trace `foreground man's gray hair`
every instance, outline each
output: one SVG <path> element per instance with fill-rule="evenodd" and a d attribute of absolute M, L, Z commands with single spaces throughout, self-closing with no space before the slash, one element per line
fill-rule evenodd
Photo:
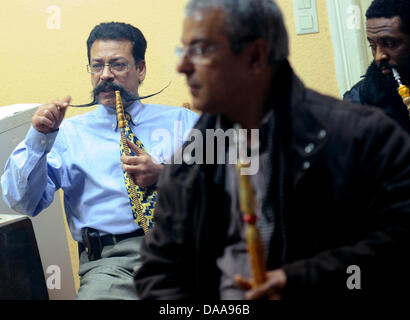
<path fill-rule="evenodd" d="M 219 9 L 226 13 L 227 20 L 226 25 L 226 31 L 231 44 L 232 51 L 237 54 L 242 52 L 244 40 L 263 38 L 269 43 L 269 62 L 273 64 L 286 60 L 289 54 L 288 37 L 281 12 L 276 3 L 271 0 L 190 0 L 186 7 L 186 16 L 190 17 L 196 12 L 208 9 Z"/>

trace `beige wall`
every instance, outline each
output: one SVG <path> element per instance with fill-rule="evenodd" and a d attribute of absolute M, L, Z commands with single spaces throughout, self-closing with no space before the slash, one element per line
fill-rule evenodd
<path fill-rule="evenodd" d="M 2 43 L 0 47 L 1 74 L 0 87 L 0 106 L 18 103 L 44 103 L 70 94 L 75 104 L 85 103 L 89 101 L 91 88 L 89 75 L 86 71 L 87 60 L 85 43 L 91 29 L 97 24 L 104 21 L 120 21 L 130 23 L 140 28 L 148 40 L 147 57 L 147 77 L 139 94 L 144 95 L 160 90 L 171 81 L 171 86 L 163 93 L 145 101 L 155 103 L 180 106 L 190 99 L 183 77 L 175 72 L 176 58 L 174 52 L 175 46 L 179 45 L 183 18 L 183 10 L 186 0 L 51 0 L 14 0 L 2 2 L 0 16 L 0 38 Z M 293 0 L 277 0 L 284 14 L 290 37 L 291 55 L 290 60 L 297 73 L 307 85 L 321 92 L 334 96 L 338 95 L 332 45 L 331 42 L 325 0 L 317 0 L 320 33 L 308 35 L 296 35 L 293 13 Z M 69 240 L 75 276 L 78 268 L 77 247 L 69 235 Z M 71 116 L 85 111 L 71 108 L 66 115 Z M 61 20 L 57 18 L 55 9 L 61 9 Z M 75 277 L 77 289 L 79 284 L 77 275 Z M 58 22 L 62 23 L 56 30 L 51 27 L 58 26 Z"/>
<path fill-rule="evenodd" d="M 69 0 L 15 0 L 2 3 L 0 18 L 1 42 L 0 51 L 2 70 L 0 105 L 30 102 L 46 102 L 70 94 L 74 103 L 83 103 L 89 101 L 91 88 L 89 75 L 86 71 L 87 60 L 85 43 L 91 29 L 97 24 L 104 21 L 122 21 L 138 26 L 144 33 L 148 41 L 147 58 L 148 75 L 141 89 L 142 96 L 157 91 L 172 81 L 171 86 L 162 94 L 148 101 L 155 103 L 180 105 L 189 99 L 188 92 L 183 84 L 185 80 L 175 72 L 176 57 L 174 48 L 179 43 L 184 0 L 165 1 L 161 0 Z M 53 25 L 53 13 L 47 13 L 47 8 L 54 5 L 61 9 L 61 29 L 49 29 L 47 23 Z M 70 110 L 68 115 L 76 114 L 79 110 Z"/>
<path fill-rule="evenodd" d="M 15 103 L 44 102 L 70 94 L 73 98 L 73 103 L 88 102 L 91 89 L 89 75 L 84 67 L 87 63 L 85 42 L 92 27 L 103 21 L 122 21 L 131 23 L 141 28 L 148 41 L 147 58 L 148 76 L 141 89 L 141 94 L 149 94 L 162 88 L 172 80 L 171 86 L 161 95 L 151 98 L 149 102 L 178 105 L 190 100 L 183 78 L 175 72 L 176 58 L 174 52 L 175 46 L 179 44 L 185 0 L 115 0 L 16 0 L 3 2 L 0 15 L 1 45 L 0 50 L 2 77 L 1 84 L 0 106 Z M 293 0 L 277 0 L 284 13 L 290 37 L 291 55 L 290 59 L 297 72 L 308 86 L 328 94 L 337 95 L 337 87 L 333 56 L 325 0 L 317 0 L 320 33 L 308 35 L 296 35 L 293 13 Z M 49 6 L 58 6 L 61 10 L 61 25 L 59 29 L 49 29 L 53 24 L 53 13 L 46 13 Z M 70 110 L 69 115 L 77 113 L 77 110 Z"/>
<path fill-rule="evenodd" d="M 331 95 L 339 98 L 339 94 L 337 82 L 334 57 L 327 12 L 326 0 L 316 0 L 319 29 L 319 33 L 308 34 L 304 35 L 297 35 L 296 30 L 293 9 L 293 0 L 276 0 L 281 8 L 285 19 L 290 41 L 290 61 L 296 72 L 301 78 L 307 86 L 327 95 Z"/>

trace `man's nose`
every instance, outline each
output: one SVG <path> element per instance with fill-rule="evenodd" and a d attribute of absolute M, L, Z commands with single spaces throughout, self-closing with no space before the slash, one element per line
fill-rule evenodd
<path fill-rule="evenodd" d="M 114 78 L 114 74 L 113 74 L 109 65 L 105 65 L 104 68 L 101 73 L 100 78 L 102 81 L 106 81 Z"/>
<path fill-rule="evenodd" d="M 387 61 L 389 60 L 389 56 L 384 49 L 379 46 L 377 46 L 375 54 L 375 60 L 378 64 L 383 61 Z"/>
<path fill-rule="evenodd" d="M 183 53 L 180 57 L 177 64 L 177 71 L 180 73 L 187 75 L 193 72 L 194 66 L 188 55 L 185 53 Z"/>

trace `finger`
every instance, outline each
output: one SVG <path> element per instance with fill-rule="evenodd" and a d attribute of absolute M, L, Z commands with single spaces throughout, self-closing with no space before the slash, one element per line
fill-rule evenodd
<path fill-rule="evenodd" d="M 128 165 L 134 166 L 139 164 L 143 162 L 141 160 L 141 156 L 132 156 L 122 155 L 120 159 L 123 164 Z"/>
<path fill-rule="evenodd" d="M 236 283 L 241 289 L 246 290 L 250 290 L 252 287 L 251 282 L 248 280 L 239 275 L 235 275 L 234 279 Z"/>
<path fill-rule="evenodd" d="M 261 288 L 258 288 L 250 290 L 249 291 L 245 293 L 245 299 L 250 300 L 258 300 L 262 299 L 277 300 L 281 300 L 282 298 L 282 293 L 278 291 L 273 291 L 272 289 L 268 290 L 262 290 Z"/>
<path fill-rule="evenodd" d="M 146 153 L 138 147 L 138 146 L 127 139 L 127 142 L 130 149 L 138 156 L 138 155 L 142 155 Z"/>
<path fill-rule="evenodd" d="M 56 116 L 56 107 L 54 104 L 50 103 L 50 104 L 43 105 L 39 107 L 33 116 L 32 121 L 32 123 L 34 127 L 35 128 L 41 132 L 46 133 L 50 132 L 54 130 L 55 130 L 55 126 L 57 121 Z"/>
<path fill-rule="evenodd" d="M 55 118 L 52 110 L 54 107 L 55 111 L 56 109 L 54 105 L 49 105 L 45 108 L 41 108 L 43 109 L 38 110 L 37 115 L 38 117 L 42 117 L 52 120 L 56 119 Z"/>
<path fill-rule="evenodd" d="M 63 119 L 68 108 L 71 102 L 71 96 L 66 96 L 62 101 L 62 105 L 60 106 L 61 114 L 62 115 L 61 119 Z"/>
<path fill-rule="evenodd" d="M 69 96 L 67 96 L 60 100 L 55 99 L 52 103 L 57 105 L 60 109 L 67 108 L 69 105 L 71 101 L 71 97 Z"/>
<path fill-rule="evenodd" d="M 59 100 L 54 101 L 51 103 L 43 106 L 39 108 L 37 115 L 39 118 L 44 117 L 50 120 L 53 123 L 48 127 L 51 129 L 57 129 L 61 123 L 65 115 L 66 111 L 66 110 L 71 99 L 72 98 L 68 96 L 63 99 L 64 100 L 59 101 Z M 46 123 L 48 126 L 48 121 Z"/>
<path fill-rule="evenodd" d="M 281 289 L 283 289 L 278 286 L 279 285 L 278 281 L 277 281 L 273 279 L 268 279 L 268 281 L 267 281 L 260 286 L 256 288 L 254 288 L 245 293 L 245 298 L 249 300 L 256 300 L 264 298 L 268 298 L 271 299 L 274 297 L 279 297 Z"/>
<path fill-rule="evenodd" d="M 250 300 L 257 300 L 261 299 L 265 297 L 267 297 L 267 293 L 259 287 L 259 288 L 252 289 L 246 292 L 245 295 L 245 299 Z"/>
<path fill-rule="evenodd" d="M 54 127 L 58 126 L 60 118 L 60 112 L 57 105 L 55 104 L 51 104 L 48 108 L 44 110 L 44 116 L 53 121 L 53 127 Z"/>
<path fill-rule="evenodd" d="M 69 95 L 65 97 L 61 100 L 65 103 L 66 103 L 66 106 L 67 108 L 70 103 L 72 98 L 71 99 L 71 95 L 70 97 Z"/>
<path fill-rule="evenodd" d="M 44 116 L 38 116 L 33 123 L 36 128 L 51 129 L 53 128 L 54 120 L 50 120 L 50 119 Z"/>
<path fill-rule="evenodd" d="M 64 117 L 67 109 L 71 101 L 71 97 L 69 96 L 65 96 L 60 102 L 60 100 L 52 102 L 56 105 L 59 114 L 58 118 L 62 120 Z"/>
<path fill-rule="evenodd" d="M 129 173 L 138 175 L 144 172 L 143 168 L 139 165 L 132 165 L 124 164 L 123 162 L 122 167 L 123 171 Z"/>
<path fill-rule="evenodd" d="M 55 123 L 56 123 L 56 119 L 53 110 L 52 112 L 53 106 L 48 104 L 46 108 L 42 108 L 38 110 L 35 119 L 35 123 L 48 127 L 50 129 L 54 129 Z"/>

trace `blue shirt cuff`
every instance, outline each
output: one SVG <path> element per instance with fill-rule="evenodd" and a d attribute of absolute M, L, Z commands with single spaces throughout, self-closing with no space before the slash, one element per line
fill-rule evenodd
<path fill-rule="evenodd" d="M 31 147 L 34 150 L 38 152 L 43 152 L 47 153 L 50 152 L 51 148 L 52 148 L 58 133 L 58 130 L 52 132 L 47 134 L 42 133 L 37 130 L 32 126 L 30 126 L 30 128 L 26 136 L 26 145 Z"/>

